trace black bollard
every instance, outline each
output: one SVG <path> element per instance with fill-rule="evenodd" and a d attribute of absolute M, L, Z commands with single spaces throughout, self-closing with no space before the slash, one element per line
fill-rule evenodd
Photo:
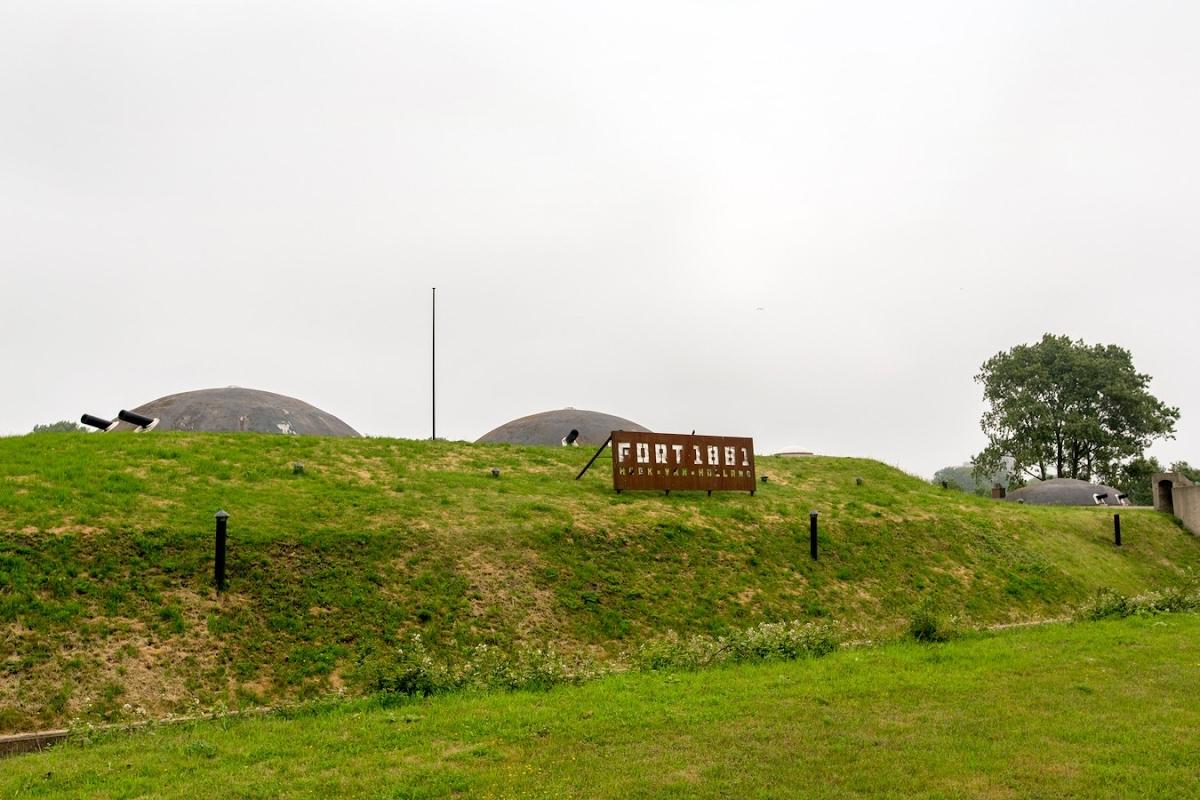
<path fill-rule="evenodd" d="M 1116 546 L 1121 546 L 1121 533 L 1120 514 L 1113 514 L 1114 538 Z"/>
<path fill-rule="evenodd" d="M 214 580 L 218 591 L 223 591 L 226 584 L 225 574 L 226 558 L 227 523 L 229 515 L 226 511 L 220 510 L 215 514 L 216 524 Z"/>
<path fill-rule="evenodd" d="M 810 555 L 813 560 L 818 560 L 818 512 L 814 510 L 809 514 L 810 524 Z"/>

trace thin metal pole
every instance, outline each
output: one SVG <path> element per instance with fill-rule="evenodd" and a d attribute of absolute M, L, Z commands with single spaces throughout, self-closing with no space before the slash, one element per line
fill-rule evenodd
<path fill-rule="evenodd" d="M 1120 514 L 1114 514 L 1113 517 L 1114 532 L 1115 546 L 1121 546 L 1121 529 Z"/>
<path fill-rule="evenodd" d="M 431 382 L 432 386 L 431 401 L 432 433 L 431 439 L 436 441 L 436 287 L 432 288 L 432 310 L 431 323 L 432 327 L 431 348 Z"/>

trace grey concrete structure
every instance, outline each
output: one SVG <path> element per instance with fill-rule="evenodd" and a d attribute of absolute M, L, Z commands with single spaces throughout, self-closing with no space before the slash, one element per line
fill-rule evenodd
<path fill-rule="evenodd" d="M 70 732 L 65 729 L 52 730 L 30 733 L 0 736 L 0 757 L 33 752 L 39 752 L 67 739 Z"/>
<path fill-rule="evenodd" d="M 1152 487 L 1155 509 L 1178 517 L 1192 533 L 1200 533 L 1200 487 L 1181 473 L 1157 473 L 1152 478 Z"/>
<path fill-rule="evenodd" d="M 600 446 L 614 430 L 648 432 L 647 428 L 627 419 L 600 412 L 569 408 L 530 415 L 506 423 L 481 436 L 476 443 L 505 443 L 525 445 L 561 446 L 563 438 L 572 430 L 580 431 L 577 443 L 581 446 Z"/>
<path fill-rule="evenodd" d="M 1096 505 L 1095 494 L 1106 494 L 1103 504 L 1113 506 L 1121 506 L 1118 498 L 1119 490 L 1109 486 L 1094 484 L 1079 479 L 1058 478 L 1036 483 L 1009 492 L 1006 499 L 1013 502 L 1020 501 L 1032 505 Z"/>
<path fill-rule="evenodd" d="M 161 420 L 156 430 L 227 432 L 247 431 L 289 435 L 316 435 L 358 438 L 359 433 L 335 416 L 297 399 L 265 391 L 235 387 L 191 391 L 162 397 L 133 409 L 136 413 Z M 118 429 L 132 429 L 130 425 L 122 422 Z"/>

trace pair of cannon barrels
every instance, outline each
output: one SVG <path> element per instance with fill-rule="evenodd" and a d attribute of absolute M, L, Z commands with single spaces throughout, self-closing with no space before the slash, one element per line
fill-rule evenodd
<path fill-rule="evenodd" d="M 104 431 L 112 430 L 121 421 L 134 425 L 140 431 L 153 429 L 160 421 L 156 418 L 152 418 L 130 411 L 122 409 L 119 413 L 117 420 L 110 420 L 83 413 L 80 421 L 85 425 Z"/>

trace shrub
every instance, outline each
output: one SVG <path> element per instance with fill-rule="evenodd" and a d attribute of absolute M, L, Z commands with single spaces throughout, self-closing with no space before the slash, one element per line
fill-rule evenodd
<path fill-rule="evenodd" d="M 1109 588 L 1101 588 L 1092 599 L 1075 610 L 1075 618 L 1082 620 L 1096 620 L 1108 618 L 1122 618 L 1136 615 L 1147 616 L 1164 613 L 1196 611 L 1200 609 L 1200 589 L 1178 587 L 1159 591 L 1152 591 L 1131 597 L 1125 596 Z"/>
<path fill-rule="evenodd" d="M 1077 609 L 1075 616 L 1080 619 L 1095 620 L 1112 617 L 1124 617 L 1129 615 L 1129 607 L 1128 598 L 1109 588 L 1105 587 L 1098 590 L 1094 597 Z"/>
<path fill-rule="evenodd" d="M 943 642 L 951 638 L 952 632 L 950 628 L 937 612 L 931 603 L 925 602 L 916 608 L 910 618 L 908 629 L 909 636 L 918 642 Z"/>

